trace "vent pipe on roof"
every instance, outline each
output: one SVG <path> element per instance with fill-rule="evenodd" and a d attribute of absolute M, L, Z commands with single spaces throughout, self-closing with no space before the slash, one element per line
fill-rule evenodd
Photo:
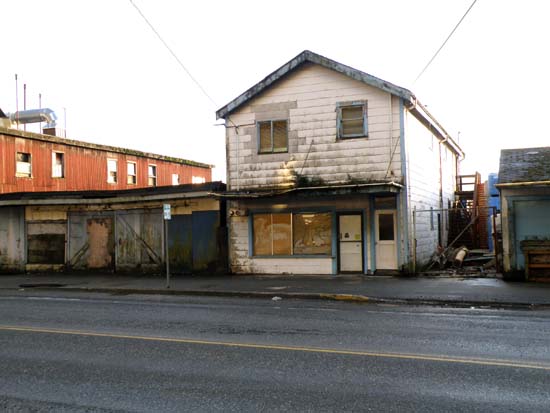
<path fill-rule="evenodd" d="M 8 113 L 7 115 L 13 123 L 23 124 L 34 123 L 47 122 L 45 128 L 55 128 L 56 124 L 57 117 L 55 113 L 52 109 L 46 108 L 39 109 L 32 109 L 28 110 L 18 111 L 14 113 Z"/>

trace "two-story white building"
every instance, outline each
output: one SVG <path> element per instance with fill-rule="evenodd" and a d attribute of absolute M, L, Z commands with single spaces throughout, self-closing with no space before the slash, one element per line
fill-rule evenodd
<path fill-rule="evenodd" d="M 459 158 L 464 154 L 458 145 L 410 91 L 309 51 L 304 51 L 216 112 L 217 118 L 225 119 L 227 161 L 229 253 L 230 269 L 235 273 L 306 274 L 373 273 L 380 270 L 410 270 L 413 263 L 426 262 L 439 245 L 445 244 L 447 228 L 445 209 L 453 198 Z"/>

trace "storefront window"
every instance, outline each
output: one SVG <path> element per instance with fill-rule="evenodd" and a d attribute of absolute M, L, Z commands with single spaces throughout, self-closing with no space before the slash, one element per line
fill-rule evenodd
<path fill-rule="evenodd" d="M 253 241 L 254 255 L 261 256 L 319 255 L 330 255 L 332 250 L 332 213 L 300 213 L 294 214 L 284 213 L 276 214 L 253 214 Z"/>
<path fill-rule="evenodd" d="M 317 254 L 330 255 L 332 247 L 332 215 L 329 213 L 306 213 L 302 214 L 293 214 L 294 254 Z"/>

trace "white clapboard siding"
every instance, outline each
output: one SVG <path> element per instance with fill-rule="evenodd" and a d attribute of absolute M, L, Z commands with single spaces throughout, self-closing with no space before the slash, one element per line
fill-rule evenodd
<path fill-rule="evenodd" d="M 326 68 L 312 64 L 307 64 L 293 72 L 231 115 L 227 125 L 228 184 L 230 189 L 257 189 L 261 187 L 287 187 L 296 181 L 297 176 L 308 179 L 322 179 L 324 184 L 338 184 L 371 180 L 398 181 L 401 177 L 399 136 L 400 132 L 399 101 L 388 93 Z M 368 100 L 368 138 L 337 140 L 337 117 L 336 104 L 345 101 Z M 274 119 L 288 119 L 288 153 L 274 154 L 258 154 L 255 122 L 269 119 L 270 112 Z M 237 135 L 234 125 L 239 126 Z M 393 159 L 389 166 L 392 151 Z"/>
<path fill-rule="evenodd" d="M 411 231 L 411 240 L 416 237 L 416 258 L 419 263 L 426 263 L 436 250 L 438 241 L 437 213 L 441 213 L 441 224 L 443 228 L 443 236 L 442 243 L 445 247 L 447 213 L 437 211 L 440 207 L 447 208 L 449 200 L 453 199 L 454 190 L 456 158 L 455 154 L 437 140 L 414 116 L 406 111 L 405 116 L 406 120 L 405 139 L 407 146 L 407 160 L 408 186 L 410 205 L 410 215 L 415 207 L 417 211 L 425 211 L 433 208 L 434 212 L 416 212 L 416 225 L 415 232 Z M 440 164 L 439 151 L 441 151 L 442 173 L 443 205 L 440 205 L 439 191 L 440 187 L 440 176 L 439 172 Z"/>

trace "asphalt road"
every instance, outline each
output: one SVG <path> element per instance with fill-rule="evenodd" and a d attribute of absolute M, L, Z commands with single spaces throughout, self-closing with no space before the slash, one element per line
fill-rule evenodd
<path fill-rule="evenodd" d="M 384 306 L 323 301 L 230 299 L 198 297 L 120 296 L 23 291 L 17 294 L 10 292 L 0 292 L 0 411 L 303 411 L 522 411 L 550 411 L 550 312 Z"/>

